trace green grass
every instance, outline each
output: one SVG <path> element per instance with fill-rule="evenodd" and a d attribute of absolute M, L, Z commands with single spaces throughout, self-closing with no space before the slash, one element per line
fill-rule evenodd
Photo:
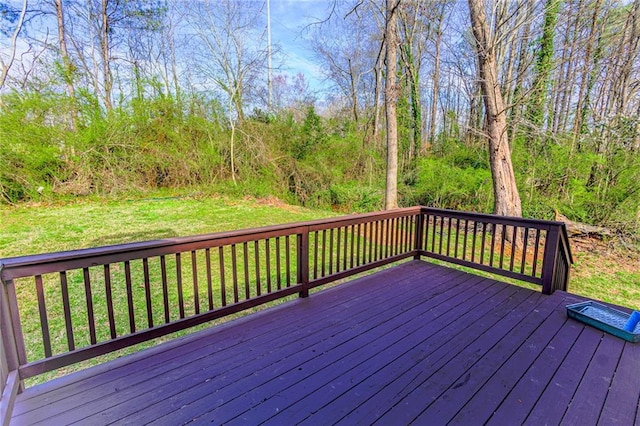
<path fill-rule="evenodd" d="M 217 196 L 204 197 L 173 197 L 136 199 L 120 201 L 82 201 L 64 204 L 41 204 L 21 205 L 14 207 L 0 206 L 0 258 L 117 244 L 248 228 L 316 219 L 331 216 L 331 212 L 310 210 L 271 202 L 249 199 L 236 200 Z"/>
<path fill-rule="evenodd" d="M 158 197 L 117 201 L 94 200 L 52 205 L 26 205 L 0 208 L 0 258 L 122 243 L 232 230 L 315 219 L 333 215 L 329 212 L 315 211 L 284 205 L 275 201 L 244 199 L 237 200 L 221 197 Z M 33 279 L 15 280 L 23 327 L 28 360 L 43 358 L 44 353 Z M 59 280 L 55 273 L 43 278 L 54 355 L 66 351 L 66 338 Z M 82 347 L 89 343 L 82 270 L 67 273 L 76 347 Z M 128 327 L 126 293 L 124 289 L 122 265 L 112 265 L 112 283 L 118 335 L 128 334 Z M 108 339 L 109 329 L 104 301 L 105 295 L 99 283 L 103 272 L 101 267 L 89 268 L 94 290 L 93 295 L 98 341 Z M 141 262 L 131 263 L 137 328 L 146 328 L 145 301 L 141 275 Z M 176 335 L 159 339 L 29 380 L 27 384 L 31 385 L 68 372 L 153 345 Z M 186 316 L 193 313 L 193 288 L 189 285 L 190 259 L 186 256 L 183 267 Z M 161 296 L 157 297 L 159 290 L 155 285 L 153 292 L 155 324 L 162 322 Z M 200 277 L 200 305 L 206 305 L 206 292 L 205 279 Z M 158 281 L 157 260 L 149 262 L 152 270 L 152 280 Z M 239 282 L 240 298 L 244 298 L 244 278 L 239 270 Z M 167 270 L 175 273 L 175 259 L 167 258 Z M 175 289 L 170 288 L 169 296 L 173 307 L 177 306 Z M 227 299 L 231 304 L 233 295 L 231 283 L 227 281 Z M 228 256 L 226 269 L 231 270 Z M 219 288 L 215 295 L 219 303 Z M 177 315 L 173 308 L 172 319 Z"/>
<path fill-rule="evenodd" d="M 569 292 L 590 298 L 607 302 L 637 310 L 640 310 L 640 248 L 631 246 L 621 246 L 618 241 L 590 241 L 588 249 L 582 244 L 574 243 L 574 264 L 571 271 L 571 278 L 569 288 Z"/>
<path fill-rule="evenodd" d="M 33 204 L 13 206 L 0 206 L 0 258 L 172 237 L 183 236 L 308 220 L 332 216 L 332 212 L 311 210 L 285 205 L 275 200 L 235 199 L 218 196 L 159 195 L 127 200 L 88 199 L 56 204 Z M 640 252 L 628 248 L 620 249 L 611 243 L 594 249 L 590 246 L 572 244 L 576 262 L 572 269 L 570 292 L 640 310 Z M 37 306 L 32 284 L 18 287 L 18 295 L 24 313 L 33 313 L 23 325 L 26 335 L 30 336 L 26 344 L 31 360 L 42 356 L 40 325 L 37 313 Z M 173 335 L 149 342 L 32 379 L 26 385 L 31 385 L 59 375 L 123 355 L 174 337 Z M 86 315 L 82 274 L 69 275 L 69 284 L 73 300 L 74 316 L 81 325 Z M 145 327 L 144 289 L 140 284 L 140 266 L 132 265 L 132 274 L 136 283 L 136 321 L 140 327 Z M 59 283 L 45 284 L 48 306 L 60 309 Z M 108 325 L 105 321 L 106 312 L 96 311 L 99 340 L 108 336 Z M 52 337 L 58 351 L 65 351 L 66 337 L 60 333 Z M 50 317 L 52 329 L 64 330 L 64 316 Z M 117 320 L 119 335 L 127 332 L 127 319 Z M 85 333 L 77 342 L 80 347 L 87 343 L 87 330 L 79 326 L 78 333 Z M 115 305 L 126 311 L 126 297 L 120 293 Z M 154 317 L 161 320 L 161 306 L 155 304 L 160 298 L 154 297 Z M 91 268 L 92 282 L 98 282 L 101 271 Z M 185 282 L 189 283 L 189 261 L 185 259 Z M 185 284 L 186 298 L 192 297 L 189 286 Z M 120 266 L 114 265 L 114 274 L 122 274 Z M 240 291 L 243 292 L 243 277 L 240 277 Z M 189 332 L 210 326 L 206 324 Z M 207 292 L 203 285 L 199 292 Z M 201 293 L 201 304 L 206 294 Z"/>

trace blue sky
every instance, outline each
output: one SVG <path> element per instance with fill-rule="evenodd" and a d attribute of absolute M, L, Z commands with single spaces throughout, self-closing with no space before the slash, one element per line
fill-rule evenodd
<path fill-rule="evenodd" d="M 313 55 L 309 48 L 308 44 L 304 39 L 303 29 L 308 25 L 326 18 L 330 12 L 332 2 L 328 0 L 270 0 L 271 18 L 272 44 L 280 46 L 281 50 L 282 64 L 274 62 L 273 66 L 282 66 L 274 73 L 283 73 L 294 74 L 302 72 L 313 90 L 317 90 L 323 87 L 322 81 L 323 77 L 320 69 L 313 59 Z"/>

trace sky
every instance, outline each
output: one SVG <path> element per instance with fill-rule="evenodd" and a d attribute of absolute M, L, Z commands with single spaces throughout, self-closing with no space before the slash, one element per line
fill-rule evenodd
<path fill-rule="evenodd" d="M 274 73 L 285 73 L 293 75 L 299 72 L 303 73 L 312 90 L 319 90 L 324 88 L 322 71 L 314 61 L 313 56 L 308 44 L 304 39 L 305 29 L 309 25 L 324 19 L 330 14 L 332 1 L 326 0 L 270 0 L 272 44 L 280 47 L 281 51 L 282 63 L 278 64 L 274 60 L 273 67 L 280 66 Z"/>
<path fill-rule="evenodd" d="M 274 69 L 273 74 L 287 74 L 292 77 L 299 73 L 303 73 L 312 91 L 317 92 L 324 90 L 329 85 L 325 82 L 321 69 L 315 62 L 309 44 L 304 38 L 308 33 L 309 26 L 327 18 L 331 12 L 334 0 L 269 0 L 270 1 L 271 21 L 272 45 L 279 49 L 279 55 L 275 56 L 272 65 Z M 13 4 L 16 8 L 21 8 L 23 0 L 9 0 L 5 3 Z M 25 42 L 23 47 L 18 49 L 19 52 L 30 50 Z M 264 4 L 265 0 L 240 0 L 244 1 L 257 1 Z M 266 19 L 266 7 L 263 7 L 263 11 Z M 207 1 L 217 1 L 215 0 L 203 0 Z M 2 43 L 2 48 L 6 47 Z"/>

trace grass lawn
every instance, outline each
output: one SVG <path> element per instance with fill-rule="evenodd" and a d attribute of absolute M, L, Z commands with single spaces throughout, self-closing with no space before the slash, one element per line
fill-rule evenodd
<path fill-rule="evenodd" d="M 116 201 L 79 201 L 75 203 L 46 205 L 42 204 L 21 205 L 14 207 L 0 206 L 0 258 L 117 244 L 248 228 L 316 219 L 331 216 L 331 212 L 310 210 L 283 204 L 277 201 L 245 199 L 231 199 L 223 197 L 212 196 L 208 197 L 163 197 Z"/>
<path fill-rule="evenodd" d="M 310 220 L 335 215 L 326 211 L 313 211 L 299 207 L 289 206 L 275 200 L 233 199 L 222 197 L 159 196 L 127 200 L 85 200 L 63 204 L 34 204 L 0 207 L 0 258 L 67 250 L 199 234 Z M 43 355 L 36 299 L 32 285 L 22 286 L 16 283 L 21 312 L 30 319 L 22 325 L 29 359 L 40 359 Z M 57 372 L 43 375 L 28 380 L 26 385 L 32 385 L 62 374 L 132 352 L 170 338 L 168 336 L 70 367 Z M 69 276 L 72 304 L 80 308 L 84 306 L 81 282 Z M 46 284 L 48 305 L 55 306 L 55 297 L 48 299 L 54 294 L 59 297 L 59 286 L 48 286 Z M 51 317 L 49 321 L 52 328 L 64 329 L 63 318 Z M 65 342 L 64 335 L 53 335 L 53 345 L 64 346 Z M 86 317 L 84 312 L 73 313 L 74 319 Z M 126 302 L 115 306 L 124 306 L 126 312 Z M 109 330 L 98 330 L 103 333 Z M 74 285 L 78 291 L 73 291 Z"/>
<path fill-rule="evenodd" d="M 315 211 L 286 205 L 276 200 L 234 199 L 223 196 L 161 196 L 127 200 L 81 200 L 64 204 L 33 204 L 14 206 L 0 206 L 0 258 L 108 245 L 255 227 L 316 219 L 335 215 L 327 211 Z M 571 242 L 575 260 L 569 290 L 574 293 L 640 310 L 640 250 L 616 248 L 614 243 L 595 240 L 575 240 Z M 18 295 L 34 312 L 33 324 L 23 324 L 24 329 L 38 329 L 37 301 L 27 293 Z M 131 348 L 58 372 L 60 374 L 131 352 L 158 341 Z M 33 378 L 30 385 L 52 377 L 55 373 Z M 41 352 L 40 344 L 31 345 L 34 352 Z"/>

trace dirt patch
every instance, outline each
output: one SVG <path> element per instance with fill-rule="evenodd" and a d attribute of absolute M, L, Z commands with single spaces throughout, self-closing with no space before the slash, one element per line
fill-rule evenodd
<path fill-rule="evenodd" d="M 250 196 L 243 196 L 243 200 L 253 202 L 257 204 L 271 207 L 275 207 L 286 211 L 293 212 L 299 212 L 303 210 L 303 208 L 299 206 L 295 206 L 288 204 L 280 199 L 274 196 L 269 196 L 265 197 L 257 198 Z"/>
<path fill-rule="evenodd" d="M 636 273 L 640 272 L 640 248 L 637 244 L 631 243 L 619 238 L 613 238 L 605 240 L 599 238 L 586 236 L 574 237 L 569 239 L 574 258 L 582 265 L 578 270 L 587 270 L 596 271 L 606 266 L 615 265 L 616 270 L 631 273 Z"/>

